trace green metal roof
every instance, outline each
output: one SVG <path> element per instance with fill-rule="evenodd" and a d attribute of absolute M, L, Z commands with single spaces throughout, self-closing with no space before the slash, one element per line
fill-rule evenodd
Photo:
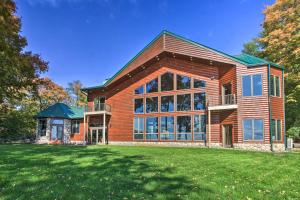
<path fill-rule="evenodd" d="M 264 65 L 269 64 L 275 67 L 277 67 L 283 69 L 283 66 L 281 66 L 277 64 L 266 60 L 258 57 L 255 57 L 255 56 L 244 53 L 242 53 L 242 54 L 234 56 L 234 57 L 247 63 L 247 66 L 251 66 Z"/>
<path fill-rule="evenodd" d="M 169 31 L 164 30 L 158 35 L 145 47 L 127 63 L 115 74 L 109 79 L 104 83 L 100 85 L 91 87 L 82 88 L 83 92 L 92 89 L 97 89 L 105 87 L 111 83 L 114 79 L 118 75 L 124 70 L 126 69 L 129 64 L 130 64 L 140 55 L 147 49 L 159 38 L 164 34 L 167 34 L 172 36 L 189 43 L 205 49 L 207 49 L 234 61 L 242 64 L 248 66 L 252 66 L 264 64 L 269 64 L 276 67 L 283 69 L 283 67 L 275 63 L 267 61 L 263 59 L 252 56 L 247 54 L 243 54 L 235 56 L 230 55 L 223 52 L 204 45 L 186 38 L 173 33 Z"/>
<path fill-rule="evenodd" d="M 84 109 L 85 108 L 81 107 L 70 106 L 63 103 L 57 103 L 53 105 L 52 105 L 38 113 L 36 116 L 36 118 L 59 118 L 72 119 L 83 118 L 84 114 Z"/>

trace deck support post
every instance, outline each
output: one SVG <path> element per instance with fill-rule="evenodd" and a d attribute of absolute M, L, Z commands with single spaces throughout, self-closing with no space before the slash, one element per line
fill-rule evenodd
<path fill-rule="evenodd" d="M 103 136 L 102 134 L 103 143 L 106 144 L 106 115 L 104 112 L 103 119 L 103 130 L 102 132 Z"/>
<path fill-rule="evenodd" d="M 208 147 L 210 147 L 211 143 L 211 110 L 208 110 Z"/>
<path fill-rule="evenodd" d="M 84 127 L 83 131 L 84 137 L 84 142 L 86 142 L 86 117 L 84 112 Z"/>

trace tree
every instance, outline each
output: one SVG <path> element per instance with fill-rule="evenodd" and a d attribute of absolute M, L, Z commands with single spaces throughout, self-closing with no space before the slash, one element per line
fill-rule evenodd
<path fill-rule="evenodd" d="M 77 105 L 75 106 L 82 106 L 86 105 L 87 102 L 86 95 L 83 94 L 81 90 L 82 86 L 83 86 L 79 79 L 74 81 L 69 83 L 68 82 L 68 86 L 67 90 L 69 93 L 69 94 L 75 103 L 72 103 Z"/>
<path fill-rule="evenodd" d="M 285 81 L 286 103 L 285 101 L 286 109 L 286 125 L 287 129 L 294 127 L 300 127 L 300 74 L 300 0 L 278 0 L 272 5 L 267 7 L 264 12 L 265 18 L 263 24 L 262 31 L 256 39 L 245 44 L 243 52 L 265 58 L 268 60 L 281 64 L 285 67 Z"/>
<path fill-rule="evenodd" d="M 20 19 L 15 15 L 16 9 L 15 3 L 11 0 L 2 0 L 0 3 L 0 69 L 0 112 L 6 112 L 9 105 L 10 107 L 10 102 L 13 102 L 17 99 L 21 100 L 25 96 L 27 91 L 31 91 L 36 89 L 36 79 L 38 79 L 41 73 L 47 71 L 48 67 L 48 63 L 42 60 L 40 56 L 24 50 L 27 44 L 26 38 L 20 35 L 21 23 Z"/>
<path fill-rule="evenodd" d="M 66 103 L 70 102 L 70 98 L 69 94 L 65 91 L 63 87 L 60 86 L 55 83 L 50 79 L 47 77 L 43 78 L 42 77 L 39 81 L 38 92 L 38 97 L 37 95 L 40 110 L 44 109 L 51 105 L 55 103 L 61 102 L 65 102 Z"/>

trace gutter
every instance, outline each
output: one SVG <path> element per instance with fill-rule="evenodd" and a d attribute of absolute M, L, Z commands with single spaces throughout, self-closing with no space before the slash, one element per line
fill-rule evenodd
<path fill-rule="evenodd" d="M 269 125 L 270 135 L 270 139 L 271 151 L 274 151 L 273 146 L 273 141 L 272 134 L 273 136 L 272 130 L 273 132 L 272 128 L 273 130 L 272 125 L 272 111 L 270 93 L 270 84 L 271 86 L 270 81 L 270 64 L 268 64 L 268 95 L 269 111 Z"/>

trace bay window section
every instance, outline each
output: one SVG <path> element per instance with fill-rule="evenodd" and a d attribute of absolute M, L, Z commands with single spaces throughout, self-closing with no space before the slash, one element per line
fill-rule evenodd
<path fill-rule="evenodd" d="M 158 78 L 157 78 L 155 79 L 154 79 L 146 84 L 146 92 L 149 93 L 158 92 Z"/>
<path fill-rule="evenodd" d="M 147 117 L 146 120 L 146 139 L 149 140 L 157 140 L 158 138 L 158 117 Z"/>
<path fill-rule="evenodd" d="M 254 75 L 246 75 L 242 77 L 243 92 L 243 96 L 261 96 L 262 94 L 262 75 L 260 74 L 256 74 Z"/>
<path fill-rule="evenodd" d="M 197 141 L 202 141 L 206 139 L 206 115 L 194 115 L 194 140 Z"/>
<path fill-rule="evenodd" d="M 275 96 L 280 97 L 280 80 L 278 76 L 271 75 L 270 78 L 270 94 L 271 96 Z"/>
<path fill-rule="evenodd" d="M 160 117 L 160 139 L 163 140 L 174 140 L 174 117 L 172 116 L 163 116 L 165 117 Z"/>
<path fill-rule="evenodd" d="M 172 73 L 166 72 L 168 73 L 163 73 L 165 74 L 161 75 L 161 91 L 170 91 L 174 89 L 174 74 Z"/>
<path fill-rule="evenodd" d="M 134 99 L 134 113 L 138 114 L 139 113 L 144 113 L 144 102 L 143 98 L 138 98 L 140 99 Z"/>
<path fill-rule="evenodd" d="M 135 94 L 144 94 L 144 85 L 141 86 L 135 89 Z"/>
<path fill-rule="evenodd" d="M 178 75 L 177 76 L 177 90 L 188 89 L 190 89 L 191 85 L 191 78 L 186 76 Z"/>
<path fill-rule="evenodd" d="M 143 140 L 144 138 L 144 118 L 135 117 L 134 120 L 134 140 Z"/>
<path fill-rule="evenodd" d="M 173 112 L 174 110 L 174 96 L 162 96 L 161 99 L 161 112 Z"/>
<path fill-rule="evenodd" d="M 176 125 L 176 130 L 177 140 L 181 141 L 185 141 L 192 140 L 191 127 L 191 116 L 177 116 Z"/>
<path fill-rule="evenodd" d="M 247 141 L 262 141 L 264 136 L 263 131 L 263 120 L 261 119 L 245 119 L 247 120 L 243 120 L 243 124 L 244 140 Z"/>
<path fill-rule="evenodd" d="M 206 93 L 204 92 L 200 93 L 194 93 L 194 110 L 205 110 L 206 106 Z"/>
<path fill-rule="evenodd" d="M 281 141 L 281 120 L 272 119 L 272 139 L 275 141 Z"/>
<path fill-rule="evenodd" d="M 158 97 L 147 97 L 146 100 L 146 113 L 158 112 Z"/>
<path fill-rule="evenodd" d="M 38 132 L 39 136 L 46 136 L 47 122 L 47 120 L 45 119 L 40 119 L 38 122 Z"/>
<path fill-rule="evenodd" d="M 190 111 L 191 109 L 191 94 L 184 94 L 180 95 L 177 95 L 177 111 Z"/>
<path fill-rule="evenodd" d="M 72 120 L 71 123 L 71 133 L 74 134 L 79 134 L 80 132 L 80 120 Z"/>
<path fill-rule="evenodd" d="M 206 87 L 206 81 L 197 79 L 194 79 L 194 83 L 193 84 L 194 88 L 202 88 Z"/>

